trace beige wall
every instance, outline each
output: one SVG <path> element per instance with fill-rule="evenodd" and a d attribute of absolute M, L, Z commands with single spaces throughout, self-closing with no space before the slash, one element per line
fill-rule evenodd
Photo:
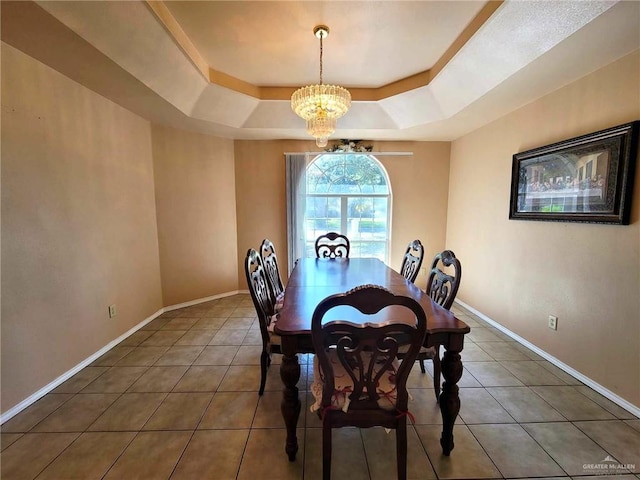
<path fill-rule="evenodd" d="M 464 275 L 458 298 L 472 306 L 562 361 L 635 405 L 640 405 L 640 167 L 636 174 L 631 225 L 623 226 L 523 221 L 508 220 L 512 154 L 631 121 L 640 119 L 640 54 L 636 52 L 594 73 L 457 140 L 452 144 L 447 233 L 447 245 L 455 250 L 463 265 Z M 548 314 L 558 315 L 558 331 L 547 328 Z"/>
<path fill-rule="evenodd" d="M 2 412 L 6 411 L 85 359 L 162 307 L 156 226 L 150 127 L 148 122 L 83 87 L 7 45 L 2 43 L 2 393 Z M 107 307 L 116 303 L 117 316 L 109 320 Z"/>
<path fill-rule="evenodd" d="M 225 139 L 154 125 L 152 129 L 158 236 L 164 306 L 173 305 L 205 297 L 237 290 L 238 286 L 235 190 L 233 140 Z"/>
<path fill-rule="evenodd" d="M 415 238 L 419 238 L 425 246 L 425 255 L 429 258 L 445 246 L 446 219 L 450 144 L 446 142 L 370 142 L 374 151 L 397 152 L 413 152 L 414 156 L 382 156 L 378 157 L 389 175 L 393 193 L 392 216 L 392 240 L 390 265 L 399 270 L 402 256 L 408 243 Z M 238 267 L 240 289 L 246 289 L 243 262 L 248 248 L 258 248 L 263 238 L 270 238 L 276 247 L 282 277 L 286 280 L 287 258 L 285 152 L 319 151 L 313 141 L 261 141 L 235 140 L 237 221 L 238 235 Z M 421 274 L 416 282 L 424 287 L 426 276 Z"/>

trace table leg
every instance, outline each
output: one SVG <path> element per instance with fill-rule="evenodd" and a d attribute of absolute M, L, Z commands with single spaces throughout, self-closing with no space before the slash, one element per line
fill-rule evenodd
<path fill-rule="evenodd" d="M 301 409 L 301 403 L 298 394 L 298 389 L 296 385 L 299 380 L 301 371 L 297 355 L 289 355 L 285 354 L 283 357 L 280 372 L 281 378 L 284 384 L 283 397 L 281 404 L 281 409 L 287 431 L 286 445 L 285 450 L 291 462 L 295 461 L 296 454 L 298 450 L 296 431 L 297 424 Z"/>
<path fill-rule="evenodd" d="M 462 375 L 463 369 L 460 355 L 458 351 L 446 350 L 445 351 L 441 364 L 444 381 L 441 393 L 439 399 L 440 407 L 443 420 L 443 430 L 440 442 L 443 450 L 443 455 L 449 456 L 454 447 L 453 434 L 453 426 L 460 409 L 460 402 L 457 383 Z"/>

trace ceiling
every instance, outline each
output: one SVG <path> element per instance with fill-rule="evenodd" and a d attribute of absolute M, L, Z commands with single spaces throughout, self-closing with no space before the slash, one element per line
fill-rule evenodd
<path fill-rule="evenodd" d="M 393 1 L 105 1 L 1 2 L 2 40 L 128 109 L 155 122 L 230 138 L 253 139 L 308 139 L 303 121 L 291 111 L 289 99 L 296 87 L 319 82 L 319 42 L 313 34 L 313 26 L 326 23 L 332 32 L 324 42 L 323 81 L 349 88 L 353 98 L 352 108 L 339 122 L 334 138 L 393 140 L 453 140 L 640 48 L 640 2 L 630 1 Z"/>

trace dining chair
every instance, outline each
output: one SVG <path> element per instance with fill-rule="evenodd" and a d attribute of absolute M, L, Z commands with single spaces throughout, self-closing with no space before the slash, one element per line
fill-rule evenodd
<path fill-rule="evenodd" d="M 426 294 L 435 302 L 444 308 L 449 310 L 453 303 L 457 294 L 460 284 L 462 272 L 461 264 L 452 250 L 445 250 L 435 255 L 433 260 L 427 281 Z M 418 356 L 421 372 L 425 373 L 424 359 L 433 359 L 433 378 L 436 400 L 439 400 L 440 390 L 441 366 L 440 361 L 439 344 L 435 346 L 421 349 Z M 452 272 L 445 274 L 445 270 Z"/>
<path fill-rule="evenodd" d="M 347 426 L 366 428 L 378 426 L 396 430 L 397 479 L 406 479 L 407 439 L 408 393 L 406 387 L 407 378 L 424 340 L 426 332 L 426 316 L 420 304 L 412 298 L 394 294 L 381 286 L 364 285 L 343 293 L 327 297 L 318 304 L 312 316 L 312 340 L 315 352 L 314 363 L 314 382 L 311 389 L 316 401 L 310 410 L 319 412 L 322 419 L 323 443 L 323 479 L 327 480 L 331 477 L 332 429 Z M 335 312 L 330 313 L 331 318 L 345 318 L 344 305 L 365 315 L 373 315 L 390 306 L 397 310 L 388 312 L 393 320 L 380 323 L 353 323 L 345 319 L 329 321 L 323 325 L 324 315 L 335 307 L 342 307 L 339 314 Z M 407 344 L 409 349 L 401 361 L 396 358 L 399 348 Z M 397 321 L 400 314 L 404 314 L 403 321 Z"/>
<path fill-rule="evenodd" d="M 404 254 L 401 266 L 400 273 L 408 280 L 413 283 L 419 273 L 423 260 L 424 252 L 424 248 L 419 239 L 416 239 L 409 243 Z"/>
<path fill-rule="evenodd" d="M 272 297 L 275 301 L 274 308 L 275 312 L 280 311 L 283 305 L 285 289 L 281 280 L 276 253 L 273 243 L 268 239 L 264 239 L 261 245 L 260 250 L 261 257 L 267 278 Z"/>
<path fill-rule="evenodd" d="M 259 395 L 263 395 L 266 382 L 267 370 L 271 363 L 271 354 L 276 353 L 281 354 L 281 337 L 274 332 L 274 327 L 277 320 L 277 314 L 274 313 L 274 302 L 269 289 L 267 275 L 260 256 L 257 251 L 253 249 L 249 249 L 246 256 L 245 263 L 245 272 L 248 286 L 258 319 L 262 338 L 261 367 L 261 378 L 259 391 Z"/>
<path fill-rule="evenodd" d="M 329 232 L 319 236 L 315 242 L 315 249 L 317 258 L 348 258 L 350 251 L 350 241 L 345 235 L 334 232 Z"/>

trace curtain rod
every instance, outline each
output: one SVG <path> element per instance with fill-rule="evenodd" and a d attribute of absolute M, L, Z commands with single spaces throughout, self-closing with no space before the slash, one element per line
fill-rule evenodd
<path fill-rule="evenodd" d="M 300 154 L 321 155 L 319 154 L 330 155 L 358 154 L 380 156 L 410 156 L 414 154 L 413 152 L 378 152 L 372 151 L 370 152 L 284 152 L 284 155 Z"/>

